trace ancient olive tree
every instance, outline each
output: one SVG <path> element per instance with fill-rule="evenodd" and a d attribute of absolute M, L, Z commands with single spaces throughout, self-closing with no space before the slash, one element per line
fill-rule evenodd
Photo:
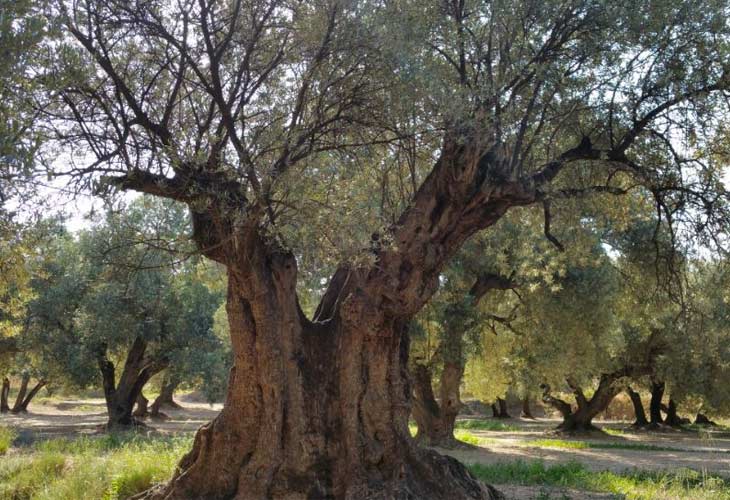
<path fill-rule="evenodd" d="M 717 157 L 704 158 L 700 149 L 679 150 L 671 139 L 691 133 L 698 147 L 714 137 L 730 79 L 724 1 L 671 3 L 582 0 L 498 2 L 479 1 L 373 2 L 258 0 L 56 1 L 66 35 L 54 64 L 66 85 L 55 107 L 46 109 L 47 124 L 70 160 L 54 173 L 103 192 L 108 187 L 138 191 L 187 203 L 192 215 L 194 240 L 203 254 L 227 267 L 227 308 L 234 359 L 225 408 L 214 421 L 200 429 L 191 450 L 168 485 L 147 493 L 148 498 L 455 498 L 489 498 L 495 495 L 453 460 L 414 446 L 407 429 L 411 393 L 407 373 L 408 323 L 436 291 L 442 269 L 470 236 L 495 224 L 512 206 L 542 205 L 549 235 L 552 204 L 564 198 L 645 186 L 656 198 L 661 217 L 684 215 L 714 231 L 728 199 L 718 181 Z M 315 239 L 313 245 L 337 253 L 338 244 L 361 249 L 339 262 L 312 316 L 305 316 L 297 298 L 298 263 L 307 247 L 295 245 L 302 230 Z M 356 198 L 360 206 L 327 189 L 371 177 L 378 169 L 394 165 L 395 180 Z M 389 194 L 381 217 L 366 217 L 378 192 Z"/>

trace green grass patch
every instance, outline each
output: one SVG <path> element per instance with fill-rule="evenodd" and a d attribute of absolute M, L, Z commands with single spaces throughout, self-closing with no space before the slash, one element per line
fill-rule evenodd
<path fill-rule="evenodd" d="M 459 441 L 476 446 L 478 446 L 481 442 L 480 438 L 469 432 L 465 430 L 461 429 L 454 430 L 454 437 Z"/>
<path fill-rule="evenodd" d="M 527 446 L 568 449 L 621 449 L 643 451 L 661 451 L 684 452 L 692 452 L 692 450 L 670 447 L 659 446 L 641 443 L 621 442 L 600 442 L 574 441 L 554 439 L 539 439 L 526 442 L 524 445 Z"/>
<path fill-rule="evenodd" d="M 10 427 L 0 426 L 0 455 L 7 453 L 11 446 L 17 435 L 16 431 Z"/>
<path fill-rule="evenodd" d="M 520 431 L 519 427 L 502 422 L 490 420 L 474 419 L 468 419 L 466 420 L 460 420 L 456 422 L 455 427 L 459 429 L 482 430 L 486 431 L 509 432 Z"/>
<path fill-rule="evenodd" d="M 590 471 L 577 462 L 547 466 L 541 461 L 518 461 L 486 465 L 480 464 L 469 465 L 469 469 L 478 477 L 487 483 L 555 486 L 622 495 L 631 500 L 656 500 L 669 498 L 683 500 L 730 500 L 730 482 L 720 477 L 689 470 L 674 473 L 660 472 L 634 472 L 620 473 Z"/>
<path fill-rule="evenodd" d="M 111 500 L 126 498 L 170 477 L 180 457 L 191 447 L 192 437 L 164 438 L 149 438 L 131 434 L 110 434 L 99 438 L 58 439 L 41 442 L 22 452 L 4 459 L 0 465 L 0 500 L 57 500 L 73 498 L 88 498 Z"/>

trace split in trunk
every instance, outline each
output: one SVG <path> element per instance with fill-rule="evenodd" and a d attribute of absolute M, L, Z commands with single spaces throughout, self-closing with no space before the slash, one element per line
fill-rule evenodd
<path fill-rule="evenodd" d="M 664 422 L 661 412 L 662 400 L 665 388 L 665 382 L 660 382 L 652 381 L 650 407 L 650 424 L 654 427 L 658 426 Z"/>
<path fill-rule="evenodd" d="M 32 400 L 37 394 L 47 383 L 47 381 L 41 378 L 31 389 L 28 393 L 27 390 L 27 382 L 25 385 L 25 391 L 23 391 L 23 397 L 22 399 L 19 397 L 11 411 L 13 413 L 27 413 L 29 404 Z"/>
<path fill-rule="evenodd" d="M 632 425 L 635 427 L 644 427 L 649 423 L 647 419 L 644 407 L 639 393 L 628 386 L 626 391 L 630 398 L 634 409 L 635 416 L 635 420 Z"/>
<path fill-rule="evenodd" d="M 567 382 L 575 397 L 577 406 L 574 410 L 570 404 L 552 395 L 550 386 L 542 383 L 543 395 L 543 401 L 557 409 L 563 417 L 563 421 L 556 429 L 562 432 L 578 432 L 598 430 L 591 422 L 597 415 L 605 410 L 613 399 L 621 390 L 618 380 L 625 376 L 625 372 L 621 370 L 616 372 L 601 375 L 598 386 L 591 399 L 587 399 L 583 391 L 576 383 L 568 378 Z"/>
<path fill-rule="evenodd" d="M 127 355 L 122 373 L 117 384 L 114 364 L 107 358 L 105 345 L 101 347 L 97 356 L 98 365 L 102 375 L 103 388 L 108 414 L 107 429 L 126 428 L 137 425 L 143 425 L 132 414 L 135 402 L 137 402 L 142 390 L 151 377 L 165 368 L 168 362 L 164 357 L 152 359 L 145 357 L 147 342 L 140 337 L 136 337 Z"/>
<path fill-rule="evenodd" d="M 532 414 L 531 412 L 530 403 L 529 397 L 525 397 L 522 401 L 522 406 L 521 415 L 519 415 L 523 418 L 530 419 L 534 420 L 535 418 Z"/>
<path fill-rule="evenodd" d="M 10 381 L 8 377 L 3 377 L 2 386 L 0 393 L 0 413 L 5 413 L 10 411 L 9 403 Z"/>
<path fill-rule="evenodd" d="M 222 220 L 210 219 L 208 214 L 193 213 L 195 239 L 210 242 L 201 246 L 215 249 L 206 253 L 228 266 L 227 310 L 234 358 L 225 406 L 217 418 L 199 430 L 191 451 L 183 458 L 173 479 L 166 485 L 143 494 L 144 498 L 167 499 L 203 498 L 372 499 L 399 498 L 439 499 L 458 498 L 481 500 L 499 498 L 499 493 L 478 481 L 457 461 L 416 445 L 408 430 L 411 390 L 407 367 L 409 343 L 407 324 L 439 285 L 435 264 L 453 252 L 430 239 L 443 231 L 454 232 L 453 211 L 432 205 L 435 213 L 424 221 L 422 208 L 404 218 L 394 236 L 399 246 L 377 251 L 378 265 L 372 269 L 343 266 L 336 271 L 311 321 L 301 312 L 296 293 L 296 257 L 258 234 L 258 229 L 241 227 L 233 239 L 228 232 L 224 240 L 236 243 L 223 245 L 218 237 L 207 239 Z M 458 399 L 452 399 L 452 407 L 458 407 Z M 439 227 L 447 218 L 449 227 Z"/>

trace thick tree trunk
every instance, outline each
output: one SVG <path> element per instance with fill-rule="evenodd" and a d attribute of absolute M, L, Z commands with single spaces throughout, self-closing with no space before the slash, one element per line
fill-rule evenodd
<path fill-rule="evenodd" d="M 416 364 L 413 370 L 412 377 L 414 391 L 412 414 L 418 426 L 416 440 L 428 446 L 452 447 L 458 444 L 454 436 L 454 428 L 457 411 L 449 411 L 452 406 L 439 405 L 433 394 L 431 370 L 427 366 L 420 364 Z"/>
<path fill-rule="evenodd" d="M 205 209 L 192 205 L 193 237 L 204 255 L 228 267 L 227 309 L 234 359 L 225 406 L 216 419 L 198 431 L 191 451 L 183 458 L 173 479 L 167 485 L 144 494 L 147 498 L 336 499 L 492 499 L 499 495 L 472 477 L 461 463 L 417 446 L 408 431 L 411 391 L 407 370 L 408 344 L 407 325 L 438 288 L 441 270 L 472 234 L 497 222 L 510 207 L 533 204 L 541 197 L 540 186 L 554 178 L 563 162 L 591 151 L 588 140 L 525 180 L 504 172 L 512 158 L 499 144 L 492 147 L 481 142 L 482 131 L 474 131 L 473 139 L 464 143 L 464 130 L 445 137 L 440 157 L 397 222 L 387 230 L 387 239 L 374 234 L 370 250 L 374 263 L 339 266 L 311 321 L 304 316 L 296 296 L 296 259 L 292 253 L 279 247 L 274 237 L 264 233 L 266 210 L 261 204 L 242 201 L 238 191 L 221 196 Z"/>
<path fill-rule="evenodd" d="M 24 373 L 21 378 L 21 384 L 14 405 L 10 411 L 13 413 L 18 413 L 22 411 L 23 403 L 27 393 L 28 387 L 30 380 L 30 374 Z"/>
<path fill-rule="evenodd" d="M 13 413 L 27 413 L 29 404 L 32 400 L 43 387 L 47 384 L 46 380 L 40 379 L 35 385 L 25 396 L 21 402 L 19 406 L 15 407 L 12 410 Z"/>
<path fill-rule="evenodd" d="M 98 356 L 98 363 L 102 376 L 103 386 L 108 415 L 107 429 L 112 430 L 144 425 L 133 416 L 133 409 L 145 385 L 151 377 L 163 370 L 167 365 L 167 360 L 163 358 L 151 360 L 144 358 L 148 343 L 140 337 L 137 337 L 128 351 L 123 370 L 117 384 L 114 365 L 106 357 L 105 348 L 102 348 Z"/>
<path fill-rule="evenodd" d="M 506 401 L 502 398 L 497 398 L 497 403 L 499 410 L 497 417 L 503 419 L 510 419 L 511 417 L 508 411 Z"/>
<path fill-rule="evenodd" d="M 332 279 L 350 283 L 333 297 L 326 294 L 313 322 L 306 319 L 298 305 L 295 290 L 296 264 L 290 253 L 259 254 L 254 248 L 240 268 L 230 269 L 227 308 L 235 362 L 230 378 L 226 404 L 217 418 L 199 430 L 191 452 L 182 459 L 175 477 L 165 487 L 145 493 L 148 498 L 171 499 L 207 498 L 368 499 L 402 499 L 498 498 L 498 494 L 472 477 L 458 461 L 416 446 L 408 431 L 411 391 L 407 369 L 408 348 L 407 321 L 387 316 L 357 285 L 358 275 L 338 272 Z"/>
<path fill-rule="evenodd" d="M 630 398 L 634 409 L 635 416 L 635 420 L 632 426 L 638 427 L 642 427 L 647 426 L 648 422 L 643 404 L 641 398 L 640 394 L 632 389 L 631 387 L 627 387 L 626 391 Z"/>
<path fill-rule="evenodd" d="M 2 386 L 0 390 L 0 413 L 5 413 L 10 411 L 9 403 L 10 381 L 8 377 L 3 377 Z"/>
<path fill-rule="evenodd" d="M 549 386 L 543 384 L 543 401 L 559 410 L 563 418 L 563 422 L 558 426 L 557 430 L 570 433 L 597 430 L 591 421 L 600 413 L 606 410 L 613 398 L 622 390 L 617 381 L 626 374 L 624 370 L 601 375 L 598 386 L 591 399 L 587 399 L 581 388 L 569 378 L 567 382 L 575 395 L 577 406 L 575 410 L 567 403 L 551 395 Z"/>
<path fill-rule="evenodd" d="M 182 407 L 174 401 L 173 396 L 180 382 L 175 376 L 166 376 L 163 381 L 160 393 L 153 403 L 150 409 L 150 414 L 153 418 L 161 415 L 161 408 L 165 407 L 177 409 Z"/>
<path fill-rule="evenodd" d="M 499 409 L 496 404 L 497 403 L 493 403 L 491 404 L 492 416 L 494 418 L 498 418 L 499 416 Z"/>
<path fill-rule="evenodd" d="M 661 414 L 661 404 L 665 388 L 665 382 L 654 382 L 653 380 L 651 389 L 650 412 L 650 424 L 653 426 L 657 426 L 663 423 L 664 421 Z"/>
<path fill-rule="evenodd" d="M 673 427 L 681 427 L 682 423 L 682 419 L 678 416 L 677 412 L 677 408 L 676 404 L 674 400 L 670 398 L 668 403 L 667 410 L 667 415 L 665 421 L 666 424 Z"/>
<path fill-rule="evenodd" d="M 526 397 L 522 399 L 522 406 L 521 415 L 519 415 L 523 418 L 530 419 L 534 420 L 535 418 L 532 414 L 531 412 L 530 403 L 529 397 Z"/>

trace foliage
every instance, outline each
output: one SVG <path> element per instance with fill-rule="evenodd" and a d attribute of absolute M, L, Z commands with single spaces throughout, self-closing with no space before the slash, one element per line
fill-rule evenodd
<path fill-rule="evenodd" d="M 13 442 L 17 435 L 16 431 L 14 429 L 4 426 L 0 426 L 0 455 L 5 454 L 12 445 Z"/>
<path fill-rule="evenodd" d="M 514 432 L 519 430 L 519 427 L 498 421 L 491 420 L 469 419 L 464 420 L 457 420 L 454 426 L 458 429 L 470 429 L 483 431 L 500 432 Z"/>

